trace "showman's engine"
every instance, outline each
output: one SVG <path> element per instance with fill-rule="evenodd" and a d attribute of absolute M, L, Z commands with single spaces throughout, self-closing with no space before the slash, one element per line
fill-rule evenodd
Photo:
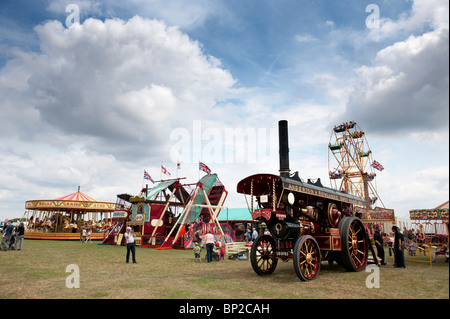
<path fill-rule="evenodd" d="M 303 181 L 297 172 L 290 174 L 289 161 L 288 130 L 287 121 L 283 120 L 279 122 L 279 154 L 280 166 L 279 175 L 267 174 L 258 174 L 247 177 L 239 182 L 237 188 L 238 192 L 250 197 L 250 210 L 253 220 L 265 223 L 270 233 L 261 235 L 253 242 L 250 257 L 252 266 L 255 272 L 260 275 L 266 275 L 274 272 L 279 258 L 284 261 L 293 259 L 295 272 L 301 280 L 306 281 L 314 279 L 319 273 L 322 260 L 335 261 L 340 264 L 348 271 L 360 271 L 366 268 L 368 257 L 368 252 L 371 248 L 369 239 L 363 224 L 360 219 L 354 212 L 354 207 L 359 206 L 364 207 L 365 203 L 363 199 L 323 186 L 320 179 Z"/>

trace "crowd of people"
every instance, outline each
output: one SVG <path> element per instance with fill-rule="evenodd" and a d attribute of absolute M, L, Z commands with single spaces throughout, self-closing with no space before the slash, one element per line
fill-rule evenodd
<path fill-rule="evenodd" d="M 425 242 L 425 237 L 421 231 L 412 229 L 407 230 L 405 226 L 402 233 L 397 226 L 392 226 L 392 237 L 388 236 L 386 243 L 388 247 L 390 257 L 393 251 L 394 259 L 394 267 L 401 268 L 405 268 L 405 253 L 412 256 L 418 255 L 421 251 L 425 254 L 426 250 L 422 248 Z M 212 262 L 215 253 L 219 257 L 219 261 L 223 261 L 225 256 L 225 243 L 215 239 L 213 234 L 209 232 L 202 236 L 201 231 L 197 230 L 194 234 L 194 250 L 194 259 L 197 263 L 202 261 L 200 254 L 203 246 L 206 250 L 206 262 Z M 22 250 L 23 246 L 25 227 L 23 222 L 15 226 L 10 221 L 5 223 L 1 245 L 2 251 L 13 250 Z M 379 225 L 374 225 L 374 243 L 377 250 L 377 255 L 382 265 L 386 265 L 384 248 L 385 240 Z M 127 252 L 126 261 L 128 264 L 131 252 L 133 263 L 136 263 L 135 256 L 135 252 L 134 233 L 129 226 L 125 235 L 127 242 Z M 433 252 L 432 262 L 435 262 L 437 255 L 447 255 L 446 261 L 448 262 L 448 245 L 444 243 L 440 248 Z M 254 227 L 253 229 L 247 229 L 245 239 L 247 243 L 253 242 L 260 235 Z M 81 230 L 81 239 L 83 243 L 91 242 L 91 236 L 92 230 L 86 227 Z"/>
<path fill-rule="evenodd" d="M 203 237 L 199 229 L 195 233 L 193 241 L 194 245 L 194 259 L 197 263 L 202 261 L 200 253 L 203 246 L 206 250 L 206 260 L 208 263 L 213 261 L 214 253 L 218 254 L 219 258 L 219 261 L 224 261 L 225 253 L 225 243 L 215 239 L 214 235 L 210 232 L 207 232 Z"/>
<path fill-rule="evenodd" d="M 425 243 L 425 237 L 423 233 L 420 229 L 416 230 L 412 229 L 409 230 L 404 227 L 402 232 L 397 226 L 393 226 L 391 236 L 384 235 L 388 238 L 386 242 L 388 247 L 390 257 L 393 253 L 394 259 L 394 267 L 405 268 L 405 254 L 413 257 L 422 253 L 425 255 L 427 250 L 423 247 L 430 248 Z M 383 245 L 384 241 L 382 234 L 380 232 L 380 228 L 377 224 L 374 228 L 374 242 L 377 249 L 377 255 L 381 260 L 381 265 L 386 265 Z M 437 255 L 446 255 L 447 251 L 447 244 L 443 243 L 441 247 L 432 253 L 432 262 L 435 262 Z M 448 263 L 448 258 L 445 259 Z"/>
<path fill-rule="evenodd" d="M 418 248 L 424 245 L 425 239 L 424 235 L 420 230 L 414 231 L 414 229 L 408 230 L 404 227 L 403 233 L 397 226 L 393 226 L 391 236 L 387 236 L 387 234 L 381 234 L 380 225 L 374 226 L 374 243 L 377 250 L 377 256 L 380 260 L 381 265 L 387 265 L 385 257 L 385 252 L 384 247 L 388 245 L 389 255 L 394 257 L 394 262 L 393 266 L 397 268 L 406 268 L 405 261 L 405 253 L 412 256 L 417 254 Z M 196 262 L 201 262 L 200 254 L 202 247 L 202 241 L 206 250 L 206 258 L 207 262 L 212 262 L 214 249 L 220 252 L 220 260 L 224 260 L 225 248 L 225 244 L 214 240 L 214 236 L 208 232 L 205 236 L 201 236 L 201 232 L 197 231 L 194 236 L 194 258 Z M 245 241 L 251 244 L 260 234 L 255 228 L 246 230 Z M 442 247 L 433 252 L 433 256 L 432 261 L 434 262 L 437 255 L 445 255 L 447 252 L 447 244 L 443 244 Z"/>
<path fill-rule="evenodd" d="M 202 248 L 205 248 L 206 252 L 205 258 L 207 262 L 212 262 L 215 254 L 219 261 L 223 261 L 225 258 L 226 247 L 225 243 L 215 239 L 214 235 L 210 232 L 206 232 L 206 234 L 202 235 L 200 230 L 197 230 L 194 234 L 193 242 L 194 244 L 194 250 L 193 248 L 195 262 L 201 262 L 202 260 L 200 253 L 201 253 Z M 257 228 L 247 229 L 245 237 L 245 242 L 249 243 L 253 242 L 260 235 L 256 229 Z"/>
<path fill-rule="evenodd" d="M 425 243 L 425 237 L 423 233 L 419 229 L 415 232 L 414 229 L 407 230 L 405 226 L 403 229 L 403 233 L 405 244 L 405 248 L 409 256 L 413 256 L 418 255 L 422 252 L 425 256 L 427 250 L 422 247 L 429 247 Z M 447 251 L 447 244 L 443 243 L 440 248 L 433 252 L 432 262 L 435 262 L 436 258 L 436 255 L 445 255 Z M 445 260 L 448 261 L 448 259 Z"/>
<path fill-rule="evenodd" d="M 23 250 L 23 243 L 25 235 L 25 231 L 24 222 L 20 223 L 16 226 L 13 225 L 12 221 L 5 222 L 5 227 L 3 230 L 3 237 L 1 243 L 1 248 L 3 251 L 14 250 Z"/>

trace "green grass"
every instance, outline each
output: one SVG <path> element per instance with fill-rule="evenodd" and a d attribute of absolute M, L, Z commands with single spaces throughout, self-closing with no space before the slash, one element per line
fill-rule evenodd
<path fill-rule="evenodd" d="M 366 288 L 366 279 L 371 273 L 367 272 L 349 273 L 339 266 L 330 266 L 324 262 L 317 278 L 310 282 L 301 282 L 295 274 L 292 262 L 279 262 L 276 271 L 270 276 L 260 277 L 254 273 L 249 261 L 226 260 L 223 262 L 195 263 L 192 250 L 160 250 L 145 248 L 136 248 L 138 264 L 125 264 L 126 248 L 111 245 L 83 244 L 77 242 L 26 240 L 22 251 L 0 251 L 0 299 L 47 299 L 112 298 L 213 299 L 253 298 L 288 299 L 334 299 L 338 298 L 383 299 L 449 299 L 449 266 L 441 255 L 431 268 L 429 263 L 406 261 L 407 269 L 397 269 L 392 267 L 392 259 L 386 259 L 389 264 L 380 268 L 380 288 Z M 65 272 L 68 264 L 77 264 L 80 270 L 80 288 L 66 288 L 66 278 L 71 274 Z M 406 257 L 410 259 L 426 261 L 428 257 Z"/>

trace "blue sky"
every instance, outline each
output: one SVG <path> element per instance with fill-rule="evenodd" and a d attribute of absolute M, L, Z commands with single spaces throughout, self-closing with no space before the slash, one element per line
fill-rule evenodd
<path fill-rule="evenodd" d="M 290 120 L 291 170 L 298 170 L 304 178 L 320 178 L 328 183 L 328 144 L 333 126 L 353 120 L 364 130 L 375 159 L 382 163 L 386 169 L 377 175 L 378 192 L 386 207 L 395 209 L 397 215 L 406 216 L 409 209 L 434 207 L 448 200 L 448 141 L 449 129 L 448 54 L 448 0 L 364 1 L 253 1 L 163 0 L 101 1 L 82 0 L 4 1 L 0 4 L 0 109 L 6 124 L 0 128 L 0 220 L 23 214 L 25 200 L 59 197 L 76 191 L 78 184 L 89 195 L 100 200 L 115 201 L 116 193 L 137 193 L 142 184 L 143 169 L 159 178 L 161 161 L 174 170 L 177 159 L 183 163 L 180 173 L 193 183 L 198 177 L 198 159 L 204 160 L 217 173 L 230 192 L 226 203 L 231 207 L 245 207 L 245 202 L 235 190 L 240 179 L 257 172 L 277 173 L 278 160 L 276 136 L 270 136 L 280 119 Z M 256 134 L 256 142 L 269 156 L 249 157 L 254 145 L 233 143 L 229 133 L 240 129 Z M 68 25 L 66 7 L 74 3 L 80 10 L 80 24 Z M 365 8 L 374 4 L 379 10 L 379 27 L 374 28 L 365 21 L 373 12 Z M 195 139 L 199 122 L 201 126 L 200 146 Z M 246 153 L 243 160 L 237 155 L 240 151 Z M 265 138 L 255 133 L 266 132 Z"/>

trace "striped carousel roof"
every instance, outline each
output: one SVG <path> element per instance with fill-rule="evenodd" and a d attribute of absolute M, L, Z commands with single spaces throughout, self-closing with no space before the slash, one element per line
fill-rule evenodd
<path fill-rule="evenodd" d="M 98 202 L 97 200 L 79 191 L 56 199 L 54 200 L 61 200 L 78 201 L 85 201 Z"/>

